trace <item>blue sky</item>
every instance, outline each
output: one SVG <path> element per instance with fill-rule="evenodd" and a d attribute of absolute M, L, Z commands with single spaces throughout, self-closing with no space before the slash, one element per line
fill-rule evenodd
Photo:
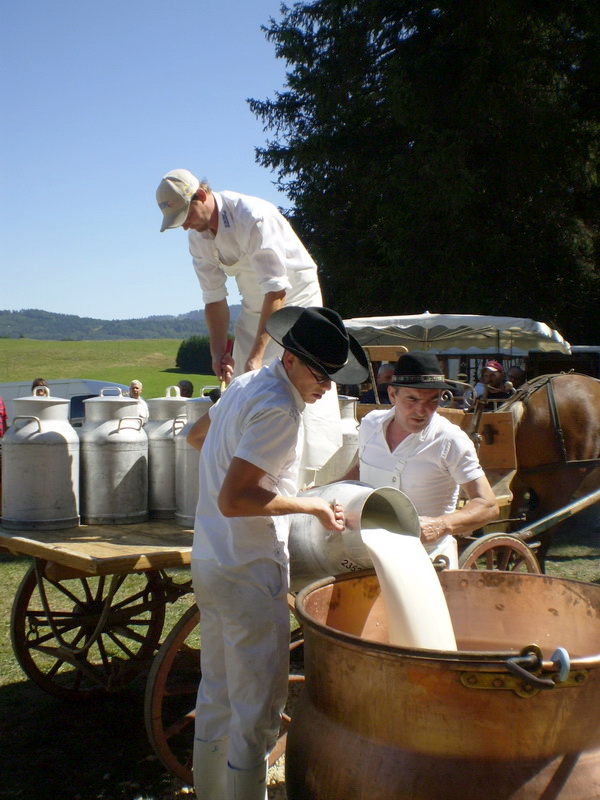
<path fill-rule="evenodd" d="M 260 196 L 286 208 L 290 203 L 274 186 L 275 175 L 255 163 L 254 147 L 263 145 L 269 135 L 249 110 L 246 98 L 269 99 L 285 86 L 285 67 L 259 27 L 280 16 L 280 0 L 169 0 L 20 0 L 3 4 L 0 51 L 3 80 L 0 92 L 0 162 L 2 189 L 0 205 L 0 309 L 38 308 L 54 312 L 107 319 L 183 313 L 203 305 L 187 248 L 187 236 L 180 229 L 159 234 L 160 216 L 154 197 L 158 182 L 166 171 L 185 166 L 216 189 L 230 189 Z M 230 303 L 240 300 L 231 286 Z"/>

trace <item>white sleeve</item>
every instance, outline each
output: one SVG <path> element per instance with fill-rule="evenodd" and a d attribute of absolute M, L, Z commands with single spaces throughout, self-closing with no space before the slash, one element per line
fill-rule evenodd
<path fill-rule="evenodd" d="M 290 454 L 294 452 L 298 440 L 300 421 L 300 414 L 291 415 L 286 408 L 275 408 L 271 406 L 262 409 L 255 414 L 244 429 L 242 437 L 236 449 L 235 456 L 251 463 L 271 475 L 277 477 L 282 467 L 290 458 Z"/>
<path fill-rule="evenodd" d="M 292 287 L 287 274 L 286 257 L 286 243 L 290 236 L 296 237 L 286 220 L 278 213 L 266 214 L 261 217 L 248 220 L 241 233 L 243 239 L 240 243 L 241 247 L 247 254 L 252 268 L 256 275 L 260 290 L 263 295 L 276 291 L 287 291 Z"/>
<path fill-rule="evenodd" d="M 190 253 L 195 271 L 201 288 L 204 304 L 222 300 L 228 296 L 228 292 L 226 288 L 226 275 L 216 260 L 209 255 L 198 240 L 199 235 L 194 231 L 190 231 L 188 236 Z"/>

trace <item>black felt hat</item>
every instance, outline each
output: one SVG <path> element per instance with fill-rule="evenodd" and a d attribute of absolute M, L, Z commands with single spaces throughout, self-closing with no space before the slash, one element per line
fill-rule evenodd
<path fill-rule="evenodd" d="M 420 389 L 450 389 L 454 388 L 451 384 L 446 383 L 444 375 L 435 354 L 426 352 L 414 351 L 400 356 L 395 366 L 392 386 Z"/>
<path fill-rule="evenodd" d="M 273 313 L 266 322 L 266 330 L 273 339 L 316 371 L 325 375 L 336 383 L 359 383 L 366 379 L 368 372 L 368 364 L 366 356 L 361 346 L 346 330 L 343 321 L 337 312 L 327 308 L 315 307 L 307 308 L 288 306 Z"/>

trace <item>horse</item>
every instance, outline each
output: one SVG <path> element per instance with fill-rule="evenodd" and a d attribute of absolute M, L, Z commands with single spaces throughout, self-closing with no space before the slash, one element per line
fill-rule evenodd
<path fill-rule="evenodd" d="M 513 494 L 510 510 L 510 518 L 518 517 L 526 492 L 534 493 L 537 503 L 528 522 L 532 522 L 566 506 L 585 480 L 600 463 L 600 380 L 582 374 L 562 374 L 542 376 L 527 383 L 511 398 L 497 410 L 511 411 L 514 419 L 517 471 L 510 487 Z M 546 555 L 558 525 L 540 535 L 540 546 L 536 553 L 543 570 Z"/>

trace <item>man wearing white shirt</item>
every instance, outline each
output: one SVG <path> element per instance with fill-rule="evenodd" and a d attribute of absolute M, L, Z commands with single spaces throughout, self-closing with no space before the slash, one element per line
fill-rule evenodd
<path fill-rule="evenodd" d="M 374 411 L 366 415 L 360 423 L 358 463 L 346 475 L 347 479 L 359 479 L 375 488 L 391 486 L 404 492 L 415 505 L 421 523 L 421 540 L 432 559 L 443 555 L 451 568 L 458 568 L 457 537 L 468 534 L 497 518 L 499 512 L 495 496 L 479 462 L 473 444 L 465 432 L 458 426 L 436 413 L 442 391 L 451 389 L 445 378 L 434 354 L 415 351 L 404 354 L 398 359 L 388 391 L 392 407 L 389 411 Z M 468 500 L 460 510 L 456 508 L 460 487 L 464 490 Z"/>
<path fill-rule="evenodd" d="M 209 333 L 213 370 L 218 379 L 228 383 L 231 378 L 268 364 L 283 351 L 268 335 L 266 324 L 272 313 L 283 307 L 318 307 L 323 304 L 315 263 L 289 223 L 274 205 L 259 198 L 230 191 L 216 192 L 184 168 L 166 173 L 155 194 L 164 218 L 161 231 L 182 226 L 188 233 L 189 247 L 205 305 L 205 317 Z M 337 393 L 330 390 L 316 409 L 308 408 L 306 414 L 301 476 L 309 483 L 313 473 L 326 463 L 342 444 L 341 425 Z M 227 353 L 227 341 L 230 319 L 226 285 L 227 277 L 235 277 L 242 301 L 242 309 L 234 328 L 235 340 L 232 354 Z"/>
<path fill-rule="evenodd" d="M 197 698 L 194 751 L 194 784 L 198 800 L 265 800 L 267 756 L 277 740 L 281 714 L 286 700 L 289 669 L 288 551 L 289 515 L 303 513 L 316 516 L 326 530 L 343 531 L 343 508 L 338 504 L 332 507 L 320 497 L 295 496 L 302 432 L 302 413 L 306 405 L 319 404 L 332 383 L 362 382 L 368 374 L 366 358 L 360 346 L 346 331 L 340 316 L 328 309 L 287 307 L 272 314 L 266 327 L 284 351 L 271 365 L 233 379 L 219 401 L 189 431 L 187 443 L 201 450 L 199 496 L 195 522 L 191 566 L 195 593 L 201 615 L 202 677 Z"/>
<path fill-rule="evenodd" d="M 142 388 L 142 383 L 138 380 L 134 380 L 130 383 L 129 392 L 129 396 L 132 398 L 137 400 L 137 404 L 136 415 L 140 417 L 144 426 L 147 423 L 149 418 L 149 410 L 146 401 L 141 396 Z"/>

